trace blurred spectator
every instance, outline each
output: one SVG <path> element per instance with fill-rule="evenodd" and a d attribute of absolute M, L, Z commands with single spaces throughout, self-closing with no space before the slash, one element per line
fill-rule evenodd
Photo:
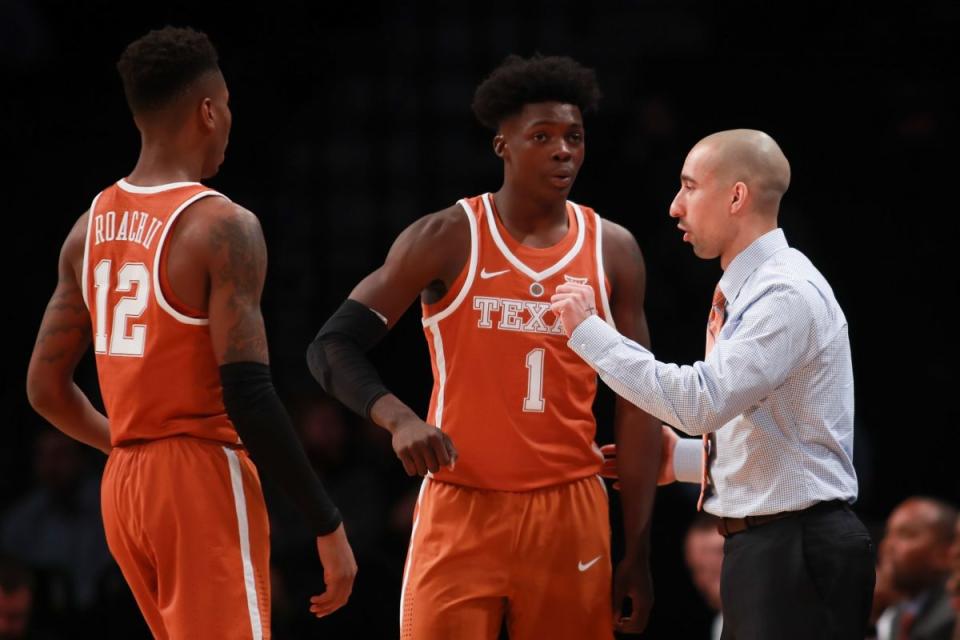
<path fill-rule="evenodd" d="M 948 584 L 948 592 L 950 596 L 951 605 L 957 617 L 954 630 L 953 640 L 960 640 L 960 517 L 958 517 L 955 526 L 954 541 L 950 551 L 951 571 L 951 575 Z"/>
<path fill-rule="evenodd" d="M 325 396 L 320 395 L 303 403 L 294 414 L 297 430 L 308 458 L 323 481 L 326 489 L 341 511 L 355 554 L 359 557 L 375 551 L 384 528 L 386 506 L 377 478 L 377 472 L 371 468 L 361 444 L 361 429 L 337 402 Z M 291 531 L 281 531 L 274 548 L 280 551 L 286 545 L 296 546 L 303 543 L 312 548 L 314 541 L 311 535 L 303 530 L 298 521 L 294 521 Z M 277 526 L 286 529 L 286 515 L 277 509 Z"/>
<path fill-rule="evenodd" d="M 33 629 L 31 617 L 33 611 L 35 587 L 35 579 L 31 571 L 11 557 L 0 556 L 0 640 L 29 640 L 47 637 L 40 634 Z"/>
<path fill-rule="evenodd" d="M 944 587 L 950 568 L 950 549 L 954 539 L 957 513 L 953 507 L 941 501 L 929 498 L 915 497 L 906 500 L 895 509 L 888 520 L 886 536 L 882 544 L 881 561 L 890 574 L 894 588 L 906 597 L 897 607 L 893 622 L 893 640 L 951 640 L 956 616 Z"/>
<path fill-rule="evenodd" d="M 355 583 L 351 602 L 334 616 L 318 621 L 308 614 L 308 598 L 317 593 L 318 577 L 323 569 L 315 559 L 315 538 L 302 526 L 299 514 L 288 501 L 282 498 L 268 480 L 264 485 L 271 521 L 272 598 L 275 604 L 273 626 L 275 640 L 309 637 L 340 637 L 361 626 L 371 631 L 369 637 L 386 637 L 379 625 L 381 616 L 371 617 L 365 606 L 399 599 L 399 590 L 387 592 L 382 591 L 383 539 L 389 509 L 376 470 L 371 464 L 363 435 L 364 425 L 343 410 L 339 403 L 321 394 L 314 393 L 307 397 L 291 403 L 293 417 L 307 457 L 322 480 L 327 491 L 340 510 L 357 562 L 364 568 Z M 395 627 L 394 616 L 385 621 Z"/>
<path fill-rule="evenodd" d="M 693 583 L 714 615 L 709 640 L 720 640 L 723 622 L 721 613 L 720 582 L 724 550 L 724 539 L 717 529 L 716 519 L 703 512 L 699 512 L 689 528 L 685 539 L 684 554 L 686 564 L 690 572 Z"/>
<path fill-rule="evenodd" d="M 78 612 L 88 611 L 95 606 L 100 581 L 112 562 L 105 540 L 100 513 L 99 478 L 87 466 L 80 444 L 58 431 L 48 428 L 40 433 L 35 442 L 34 471 L 37 486 L 9 508 L 0 522 L 0 550 L 20 559 L 38 571 L 44 599 L 55 615 L 72 617 Z"/>
<path fill-rule="evenodd" d="M 867 640 L 894 640 L 894 630 L 893 623 L 897 613 L 897 605 L 904 600 L 904 594 L 897 590 L 894 586 L 890 563 L 883 561 L 883 544 L 878 545 L 878 553 L 874 594 L 869 622 L 870 630 Z"/>

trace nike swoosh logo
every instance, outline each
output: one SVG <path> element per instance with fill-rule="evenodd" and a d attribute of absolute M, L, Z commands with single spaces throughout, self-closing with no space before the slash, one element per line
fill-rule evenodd
<path fill-rule="evenodd" d="M 482 269 L 480 275 L 481 279 L 487 279 L 491 278 L 508 273 L 511 269 L 507 269 L 500 271 L 492 272 L 488 272 L 484 269 Z"/>
<path fill-rule="evenodd" d="M 578 568 L 580 572 L 584 572 L 594 565 L 600 560 L 602 556 L 598 556 L 586 563 L 580 562 L 578 564 Z"/>

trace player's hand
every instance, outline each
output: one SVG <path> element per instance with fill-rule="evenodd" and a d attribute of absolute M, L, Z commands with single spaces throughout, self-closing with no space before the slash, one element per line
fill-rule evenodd
<path fill-rule="evenodd" d="M 679 438 L 675 431 L 667 425 L 661 425 L 664 445 L 661 450 L 661 457 L 658 470 L 657 481 L 658 486 L 670 484 L 676 481 L 673 459 L 675 448 Z M 600 448 L 604 458 L 601 473 L 601 477 L 614 480 L 612 487 L 616 490 L 620 490 L 620 486 L 617 465 L 617 449 L 616 444 L 607 444 Z"/>
<path fill-rule="evenodd" d="M 616 630 L 621 633 L 633 634 L 640 633 L 646 628 L 654 600 L 653 584 L 648 561 L 645 557 L 641 559 L 632 557 L 628 555 L 617 566 L 614 576 L 613 607 L 613 623 Z M 629 598 L 629 615 L 623 615 L 623 604 Z"/>
<path fill-rule="evenodd" d="M 600 450 L 604 457 L 603 464 L 600 475 L 603 478 L 614 480 L 612 487 L 616 490 L 620 490 L 620 485 L 617 464 L 617 448 L 616 444 L 609 444 L 601 446 Z"/>
<path fill-rule="evenodd" d="M 398 425 L 393 434 L 392 443 L 395 453 L 402 463 L 407 474 L 424 476 L 428 472 L 438 472 L 442 466 L 453 469 L 458 455 L 453 443 L 449 436 L 436 427 L 416 418 L 412 418 Z"/>
<path fill-rule="evenodd" d="M 565 333 L 568 339 L 579 324 L 589 316 L 596 314 L 595 302 L 596 298 L 593 288 L 589 285 L 572 283 L 565 283 L 557 287 L 556 292 L 551 298 L 551 308 L 554 313 L 560 316 Z"/>
<path fill-rule="evenodd" d="M 317 548 L 324 571 L 325 592 L 321 595 L 310 597 L 310 611 L 318 618 L 328 615 L 343 606 L 350 596 L 357 571 L 357 566 L 353 553 L 346 536 L 343 523 L 334 532 L 317 538 Z"/>

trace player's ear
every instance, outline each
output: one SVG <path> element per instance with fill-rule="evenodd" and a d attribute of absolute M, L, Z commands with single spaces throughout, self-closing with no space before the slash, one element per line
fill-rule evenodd
<path fill-rule="evenodd" d="M 213 101 L 209 98 L 204 98 L 200 104 L 200 119 L 203 126 L 208 129 L 212 130 L 215 126 L 215 117 L 213 107 Z"/>
<path fill-rule="evenodd" d="M 499 157 L 503 158 L 503 152 L 505 144 L 505 139 L 503 135 L 498 133 L 493 139 L 493 146 L 495 154 Z"/>

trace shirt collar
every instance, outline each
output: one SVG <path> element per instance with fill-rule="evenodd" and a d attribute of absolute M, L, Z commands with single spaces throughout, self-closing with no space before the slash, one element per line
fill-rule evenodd
<path fill-rule="evenodd" d="M 777 252 L 789 247 L 782 229 L 777 228 L 761 236 L 755 240 L 735 257 L 728 266 L 718 285 L 730 305 L 739 294 L 741 289 L 753 272 Z"/>

